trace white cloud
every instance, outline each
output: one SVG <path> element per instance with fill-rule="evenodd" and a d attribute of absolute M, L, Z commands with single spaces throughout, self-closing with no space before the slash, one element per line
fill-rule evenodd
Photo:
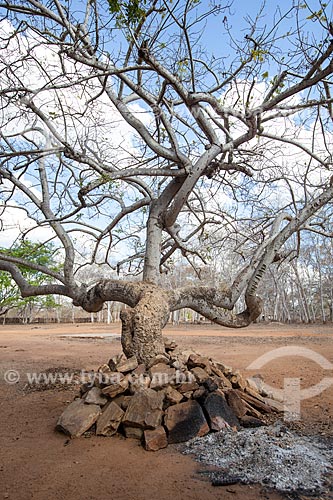
<path fill-rule="evenodd" d="M 53 231 L 48 227 L 39 226 L 33 219 L 29 217 L 24 209 L 21 209 L 12 202 L 10 206 L 4 204 L 0 201 L 0 222 L 1 226 L 0 237 L 0 247 L 10 247 L 22 234 L 26 234 L 28 239 L 35 242 L 43 242 L 48 240 L 54 236 Z"/>

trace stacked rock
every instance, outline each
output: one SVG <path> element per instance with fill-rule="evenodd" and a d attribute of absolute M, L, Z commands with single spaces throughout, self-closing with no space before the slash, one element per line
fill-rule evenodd
<path fill-rule="evenodd" d="M 183 442 L 193 438 L 230 427 L 236 431 L 243 427 L 250 427 L 263 425 L 268 414 L 284 410 L 282 405 L 268 398 L 263 388 L 258 388 L 252 381 L 244 379 L 241 374 L 222 363 L 201 355 L 190 349 L 180 350 L 174 342 L 166 341 L 166 353 L 153 358 L 148 367 L 138 363 L 135 356 L 127 359 L 122 355 L 110 359 L 108 363 L 100 366 L 97 372 L 86 373 L 86 381 L 81 388 L 81 396 L 68 406 L 58 420 L 57 429 L 73 437 L 78 437 L 88 431 L 93 432 L 100 436 L 110 436 L 121 433 L 127 437 L 141 440 L 146 450 L 153 451 L 164 448 L 169 444 Z"/>

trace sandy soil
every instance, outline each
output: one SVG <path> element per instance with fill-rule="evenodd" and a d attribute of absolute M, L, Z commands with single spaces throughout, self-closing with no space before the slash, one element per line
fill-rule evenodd
<path fill-rule="evenodd" d="M 70 440 L 54 430 L 57 419 L 67 404 L 72 401 L 79 388 L 56 386 L 40 391 L 27 388 L 27 373 L 40 372 L 51 369 L 62 371 L 95 369 L 121 350 L 118 336 L 103 338 L 103 334 L 119 333 L 120 325 L 79 324 L 81 325 L 0 326 L 0 497 L 16 500 L 93 500 L 98 499 L 127 500 L 160 500 L 219 499 L 276 500 L 284 498 L 276 492 L 266 491 L 259 486 L 244 486 L 214 487 L 200 475 L 201 466 L 188 456 L 183 456 L 174 445 L 155 453 L 145 452 L 137 441 L 120 438 L 89 437 Z M 280 325 L 261 325 L 235 331 L 212 326 L 187 325 L 183 327 L 167 327 L 166 334 L 182 345 L 189 345 L 204 354 L 211 356 L 239 369 L 248 376 L 255 374 L 246 367 L 263 354 L 283 346 L 296 346 L 313 350 L 333 363 L 333 326 L 288 327 Z M 284 377 L 301 377 L 302 388 L 310 387 L 327 377 L 333 377 L 333 373 L 307 358 L 296 356 L 288 356 L 272 361 L 258 370 L 266 382 L 277 388 L 282 388 Z M 333 436 L 333 385 L 319 395 L 302 403 L 301 421 L 295 425 L 300 431 L 325 437 Z M 4 376 L 7 370 L 18 370 L 21 380 L 14 384 L 5 383 Z M 83 337 L 66 337 L 73 334 Z M 88 333 L 96 336 L 90 339 Z"/>

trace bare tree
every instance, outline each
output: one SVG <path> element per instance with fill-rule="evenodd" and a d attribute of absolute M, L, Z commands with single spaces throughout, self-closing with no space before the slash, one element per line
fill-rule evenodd
<path fill-rule="evenodd" d="M 126 355 L 136 354 L 145 363 L 164 350 L 161 331 L 171 311 L 188 307 L 216 323 L 230 327 L 245 327 L 259 316 L 263 302 L 256 292 L 262 276 L 272 263 L 287 257 L 283 245 L 294 236 L 296 254 L 302 230 L 327 230 L 320 210 L 332 201 L 333 193 L 330 170 L 332 165 L 332 99 L 330 90 L 333 70 L 333 29 L 325 3 L 312 10 L 306 2 L 291 2 L 288 10 L 268 14 L 263 7 L 255 18 L 248 17 L 239 26 L 237 4 L 220 6 L 192 0 L 153 0 L 147 8 L 145 1 L 90 0 L 72 4 L 58 0 L 44 2 L 37 0 L 0 0 L 1 86 L 1 169 L 3 223 L 9 210 L 22 210 L 36 226 L 63 249 L 63 267 L 60 273 L 1 252 L 0 269 L 11 274 L 23 296 L 58 294 L 70 297 L 75 305 L 93 313 L 101 309 L 105 301 L 116 300 L 131 306 L 122 315 L 122 345 Z M 179 252 L 197 269 L 208 263 L 209 253 L 200 254 L 200 245 L 209 230 L 218 232 L 222 260 L 224 246 L 238 255 L 242 264 L 229 282 L 210 287 L 205 284 L 172 289 L 162 288 L 159 276 L 172 264 L 173 256 Z M 82 285 L 76 277 L 80 267 L 95 263 L 107 264 L 119 273 L 119 279 L 106 279 Z M 18 266 L 29 266 L 53 278 L 54 283 L 37 286 L 26 282 Z M 232 313 L 239 299 L 246 301 L 243 313 Z M 31 223 L 25 233 L 32 231 Z"/>

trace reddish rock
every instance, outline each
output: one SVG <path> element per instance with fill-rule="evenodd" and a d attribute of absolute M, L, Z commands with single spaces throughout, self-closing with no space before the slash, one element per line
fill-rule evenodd
<path fill-rule="evenodd" d="M 264 413 L 270 413 L 272 412 L 272 408 L 266 404 L 267 403 L 261 401 L 262 398 L 258 399 L 257 397 L 250 396 L 248 393 L 244 392 L 238 391 L 239 396 L 257 410 Z"/>
<path fill-rule="evenodd" d="M 146 371 L 146 366 L 143 364 L 139 364 L 135 370 L 133 370 L 133 375 L 140 376 L 140 375 L 144 375 Z"/>
<path fill-rule="evenodd" d="M 233 388 L 242 390 L 243 392 L 248 387 L 248 383 L 247 382 L 238 371 L 235 371 L 231 377 L 229 377 L 229 379 L 231 383 Z"/>
<path fill-rule="evenodd" d="M 195 378 L 198 383 L 200 384 L 206 381 L 209 377 L 208 373 L 204 369 L 199 367 L 194 367 L 196 368 L 192 368 L 191 371 Z"/>
<path fill-rule="evenodd" d="M 125 413 L 115 402 L 111 402 L 105 409 L 102 414 L 98 418 L 96 426 L 96 435 L 110 436 L 115 435 L 117 431 L 123 417 Z"/>
<path fill-rule="evenodd" d="M 228 378 L 224 375 L 223 371 L 216 367 L 215 364 L 212 364 L 211 366 L 211 370 L 213 374 L 217 376 L 219 379 L 219 386 L 222 388 L 232 388 L 232 385 Z"/>
<path fill-rule="evenodd" d="M 261 412 L 257 410 L 252 406 L 250 404 L 243 400 L 244 404 L 246 408 L 246 415 L 247 415 L 260 419 L 262 418 L 262 416 Z"/>
<path fill-rule="evenodd" d="M 209 374 L 211 374 L 210 362 L 208 358 L 200 355 L 195 354 L 191 354 L 188 359 L 187 364 L 188 367 L 192 369 L 192 368 L 199 367 L 203 369 Z"/>
<path fill-rule="evenodd" d="M 78 437 L 88 430 L 94 424 L 101 413 L 101 409 L 100 406 L 91 404 L 85 404 L 84 400 L 80 399 L 76 399 L 67 407 L 59 418 L 56 427 L 57 430 L 59 430 L 72 437 Z"/>
<path fill-rule="evenodd" d="M 165 396 L 166 400 L 172 404 L 176 404 L 180 403 L 183 398 L 183 394 L 182 394 L 171 386 L 168 386 L 165 390 Z"/>
<path fill-rule="evenodd" d="M 184 398 L 188 399 L 192 399 L 193 397 L 193 391 L 189 391 L 184 393 L 183 394 Z"/>
<path fill-rule="evenodd" d="M 202 386 L 201 385 L 198 389 L 193 392 L 193 399 L 199 399 L 207 395 L 207 390 Z"/>
<path fill-rule="evenodd" d="M 94 375 L 94 385 L 100 388 L 103 387 L 108 384 L 109 379 L 112 374 L 112 372 L 107 364 L 104 364 L 99 367 L 97 371 Z"/>
<path fill-rule="evenodd" d="M 138 366 L 138 362 L 136 356 L 133 356 L 129 358 L 121 361 L 120 362 L 116 367 L 117 371 L 122 373 L 126 373 L 136 369 Z"/>
<path fill-rule="evenodd" d="M 110 369 L 112 372 L 116 372 L 117 371 L 117 367 L 119 363 L 121 363 L 124 358 L 123 354 L 118 354 L 109 360 L 108 365 Z"/>
<path fill-rule="evenodd" d="M 125 410 L 127 410 L 129 404 L 132 397 L 133 396 L 126 396 L 126 394 L 123 398 L 123 400 L 121 404 L 121 408 Z"/>
<path fill-rule="evenodd" d="M 248 378 L 247 381 L 248 386 L 257 392 L 259 392 L 263 397 L 267 397 L 268 395 L 266 390 L 265 389 L 265 383 L 263 378 L 261 374 L 257 374 L 252 377 Z"/>
<path fill-rule="evenodd" d="M 143 436 L 143 429 L 138 427 L 135 427 L 128 426 L 124 427 L 124 430 L 126 438 L 129 438 L 141 440 Z"/>
<path fill-rule="evenodd" d="M 172 340 L 168 338 L 165 337 L 164 340 L 164 344 L 166 352 L 175 350 L 177 348 L 177 344 Z"/>
<path fill-rule="evenodd" d="M 150 387 L 151 380 L 149 376 L 147 374 L 145 375 L 141 375 L 137 376 L 132 374 L 130 380 L 130 390 L 131 394 L 134 394 L 139 391 L 143 389 L 146 389 Z"/>
<path fill-rule="evenodd" d="M 171 358 L 172 362 L 177 361 L 175 360 L 180 360 L 182 363 L 187 364 L 189 357 L 193 354 L 197 354 L 196 352 L 191 349 L 182 350 L 180 351 L 178 347 L 174 352 L 171 353 Z"/>
<path fill-rule="evenodd" d="M 219 370 L 227 377 L 232 375 L 233 373 L 233 372 L 232 368 L 222 363 L 215 360 L 214 359 L 211 363 L 211 367 L 212 369 L 215 368 Z"/>
<path fill-rule="evenodd" d="M 175 383 L 177 385 L 196 382 L 196 381 L 195 377 L 191 371 L 186 370 L 184 371 L 180 370 L 176 370 L 176 374 Z"/>
<path fill-rule="evenodd" d="M 151 379 L 150 387 L 153 389 L 159 389 L 164 387 L 175 382 L 176 372 L 175 368 L 169 366 L 163 363 L 158 363 L 152 367 L 149 371 Z"/>
<path fill-rule="evenodd" d="M 89 404 L 93 404 L 97 405 L 104 406 L 108 401 L 107 397 L 104 396 L 101 390 L 97 387 L 93 387 L 85 394 L 84 399 L 85 403 Z"/>
<path fill-rule="evenodd" d="M 181 360 L 177 359 L 171 363 L 172 368 L 173 367 L 177 370 L 181 372 L 187 371 L 186 370 L 186 366 Z"/>
<path fill-rule="evenodd" d="M 228 404 L 238 418 L 239 418 L 243 417 L 246 413 L 247 409 L 243 401 L 239 395 L 235 390 L 231 389 L 232 390 L 228 390 L 225 394 Z"/>
<path fill-rule="evenodd" d="M 183 442 L 195 437 L 199 437 L 203 436 L 209 432 L 209 427 L 201 407 L 197 401 L 193 400 L 171 406 L 167 409 L 164 421 L 168 432 L 168 443 L 176 443 Z"/>
<path fill-rule="evenodd" d="M 170 360 L 167 354 L 158 354 L 153 358 L 151 359 L 148 365 L 148 367 L 149 369 L 156 365 L 161 364 L 169 364 Z"/>
<path fill-rule="evenodd" d="M 111 373 L 111 370 L 108 364 L 103 364 L 101 365 L 100 365 L 97 371 L 100 373 L 107 373 L 107 374 Z"/>
<path fill-rule="evenodd" d="M 144 446 L 147 451 L 156 451 L 160 449 L 164 448 L 168 446 L 168 442 L 165 430 L 163 426 L 159 426 L 159 427 L 153 430 L 144 430 Z"/>
<path fill-rule="evenodd" d="M 259 392 L 256 390 L 255 390 L 249 386 L 245 388 L 245 392 L 251 396 L 257 399 L 263 403 L 265 403 L 265 398 L 261 396 Z"/>
<path fill-rule="evenodd" d="M 190 391 L 194 391 L 198 389 L 199 387 L 200 386 L 196 383 L 198 382 L 186 382 L 182 384 L 176 389 L 181 393 L 185 393 Z"/>
<path fill-rule="evenodd" d="M 123 424 L 124 428 L 129 427 L 138 427 L 142 429 L 155 428 L 159 426 L 161 422 L 163 414 L 162 407 L 163 407 L 164 393 L 162 392 L 157 392 L 151 389 L 145 389 L 132 396 L 123 419 Z"/>
<path fill-rule="evenodd" d="M 157 364 L 152 366 L 149 371 L 150 371 L 150 375 L 152 376 L 156 374 L 162 373 L 166 373 L 172 376 L 174 376 L 176 372 L 176 370 L 172 367 L 168 366 L 164 363 L 157 363 Z"/>
<path fill-rule="evenodd" d="M 114 402 L 124 410 L 126 410 L 132 397 L 133 396 L 127 395 L 122 394 L 118 396 L 116 396 L 113 400 Z"/>
<path fill-rule="evenodd" d="M 161 425 L 163 416 L 165 411 L 156 409 L 156 410 L 147 411 L 144 423 L 144 428 L 147 429 L 154 429 Z"/>
<path fill-rule="evenodd" d="M 127 377 L 124 377 L 121 373 L 117 373 L 116 376 L 112 375 L 112 376 L 109 380 L 110 385 L 107 386 L 102 389 L 102 394 L 107 395 L 111 398 L 113 398 L 119 394 L 120 394 L 124 393 L 127 389 L 129 385 L 129 381 Z"/>
<path fill-rule="evenodd" d="M 285 410 L 286 412 L 286 406 L 282 403 L 273 399 L 269 398 L 265 398 L 264 400 L 265 404 L 269 406 L 273 411 L 280 413 L 281 412 L 282 414 Z"/>
<path fill-rule="evenodd" d="M 131 398 L 131 396 L 126 396 L 123 394 L 121 394 L 112 399 L 112 401 L 116 403 L 120 408 L 124 409 L 123 406 L 124 401 L 127 397 Z"/>

